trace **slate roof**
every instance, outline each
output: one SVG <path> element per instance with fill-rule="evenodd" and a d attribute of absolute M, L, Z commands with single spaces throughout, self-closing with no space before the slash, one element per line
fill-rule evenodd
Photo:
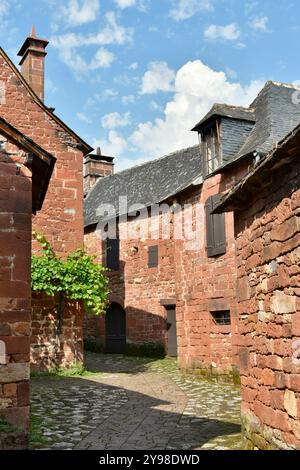
<path fill-rule="evenodd" d="M 226 117 L 239 120 L 243 120 L 253 122 L 255 122 L 255 110 L 250 107 L 250 108 L 241 107 L 237 106 L 233 106 L 225 104 L 214 104 L 210 111 L 205 115 L 203 119 L 191 130 L 194 131 L 198 131 L 206 124 L 212 119 L 216 117 Z"/>
<path fill-rule="evenodd" d="M 299 125 L 280 142 L 278 144 L 274 150 L 268 154 L 264 160 L 257 166 L 235 186 L 230 191 L 220 202 L 214 211 L 216 213 L 221 213 L 225 211 L 233 211 L 238 212 L 243 210 L 245 205 L 249 205 L 250 202 L 257 193 L 260 187 L 264 185 L 267 175 L 275 170 L 277 170 L 299 158 L 300 146 L 300 125 Z"/>
<path fill-rule="evenodd" d="M 250 107 L 255 108 L 256 124 L 242 147 L 235 158 L 238 159 L 256 151 L 261 154 L 265 155 L 270 152 L 279 141 L 280 141 L 300 123 L 300 105 L 296 103 L 293 97 L 295 92 L 300 90 L 291 85 L 269 81 L 262 90 Z"/>
<path fill-rule="evenodd" d="M 193 129 L 195 130 L 213 116 L 230 117 L 237 120 L 244 120 L 248 109 L 250 122 L 250 116 L 255 117 L 255 123 L 241 147 L 230 159 L 224 160 L 224 165 L 215 172 L 217 173 L 239 160 L 256 152 L 264 157 L 290 132 L 300 123 L 300 106 L 294 98 L 295 91 L 299 93 L 299 89 L 293 85 L 289 84 L 268 81 L 254 101 L 248 108 L 233 107 L 225 105 L 215 105 L 202 121 Z M 234 110 L 232 116 L 229 116 L 230 109 Z"/>
<path fill-rule="evenodd" d="M 201 157 L 199 145 L 198 145 L 175 152 L 168 155 L 131 168 L 99 180 L 87 196 L 84 209 L 85 215 L 85 227 L 97 224 L 99 221 L 96 211 L 100 204 L 112 204 L 117 210 L 119 203 L 119 196 L 127 196 L 128 200 L 128 206 L 135 204 L 142 204 L 149 208 L 152 204 L 160 203 L 189 187 L 202 173 Z M 116 215 L 122 215 L 118 211 Z"/>

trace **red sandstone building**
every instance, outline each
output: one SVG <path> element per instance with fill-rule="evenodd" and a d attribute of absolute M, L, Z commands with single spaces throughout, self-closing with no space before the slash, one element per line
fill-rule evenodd
<path fill-rule="evenodd" d="M 108 351 L 123 352 L 126 348 L 139 350 L 152 349 L 163 349 L 171 355 L 178 355 L 179 364 L 185 368 L 215 375 L 237 375 L 239 367 L 239 313 L 236 292 L 236 283 L 240 294 L 246 288 L 238 277 L 236 263 L 236 248 L 233 212 L 214 215 L 213 211 L 222 197 L 255 167 L 289 131 L 300 122 L 300 108 L 292 101 L 296 90 L 293 86 L 268 82 L 249 109 L 225 105 L 215 105 L 193 130 L 199 134 L 202 144 L 102 179 L 101 156 L 91 156 L 86 166 L 86 180 L 93 162 L 91 176 L 98 181 L 88 194 L 85 203 L 85 242 L 90 251 L 99 253 L 99 260 L 110 268 L 111 305 L 105 319 L 86 319 L 86 337 L 102 341 Z M 189 203 L 192 208 L 192 227 L 200 232 L 197 248 L 192 251 L 184 239 L 177 239 L 171 229 L 171 235 L 167 241 L 161 236 L 124 239 L 120 236 L 103 242 L 97 234 L 97 224 L 104 225 L 110 219 L 101 212 L 101 203 L 116 206 L 115 216 L 120 234 L 126 225 L 127 230 L 137 221 L 138 209 L 127 213 L 127 222 L 123 216 L 125 211 L 118 210 L 119 196 L 126 196 L 130 204 L 141 204 L 149 210 L 142 218 L 150 218 L 151 204 L 168 203 L 171 212 L 170 225 L 174 226 L 173 217 L 177 208 Z M 99 172 L 94 170 L 99 164 Z"/>
<path fill-rule="evenodd" d="M 217 210 L 234 210 L 237 241 L 237 272 L 238 276 L 237 301 L 237 309 L 240 320 L 240 330 L 239 348 L 242 395 L 242 418 L 245 435 L 250 446 L 261 448 L 300 449 L 300 241 L 300 127 L 298 126 L 236 187 L 228 195 Z"/>
<path fill-rule="evenodd" d="M 55 158 L 42 148 L 2 118 L 0 118 L 0 179 L 1 183 L 0 198 L 0 353 L 0 419 L 14 426 L 16 431 L 6 435 L 0 435 L 0 449 L 26 447 L 29 424 L 29 386 L 30 364 L 30 331 L 31 309 L 31 271 L 30 267 L 31 253 L 31 216 L 41 209 L 53 170 L 55 162 Z"/>
<path fill-rule="evenodd" d="M 25 447 L 27 438 L 29 411 L 30 342 L 32 367 L 43 370 L 57 365 L 68 365 L 83 358 L 82 323 L 82 305 L 72 304 L 67 306 L 61 334 L 57 336 L 57 319 L 55 313 L 55 300 L 36 296 L 31 300 L 30 272 L 31 254 L 31 211 L 35 214 L 33 218 L 33 228 L 47 237 L 58 254 L 63 256 L 83 245 L 83 159 L 92 149 L 54 114 L 54 110 L 44 104 L 44 63 L 48 41 L 37 38 L 34 27 L 31 34 L 25 41 L 19 53 L 21 60 L 21 73 L 0 47 L 0 177 L 1 181 L 0 200 L 0 233 L 1 237 L 0 272 L 0 356 L 3 363 L 0 367 L 0 418 L 16 426 L 20 432 L 16 438 L 19 442 L 10 442 L 13 437 L 6 437 L 3 447 Z"/>
<path fill-rule="evenodd" d="M 37 38 L 34 27 L 31 34 L 25 41 L 19 52 L 21 73 L 14 65 L 2 49 L 0 49 L 0 82 L 3 95 L 0 101 L 0 115 L 37 144 L 56 157 L 57 163 L 42 211 L 33 219 L 33 228 L 47 237 L 58 254 L 63 256 L 83 245 L 83 159 L 92 149 L 53 113 L 53 109 L 44 104 L 44 76 L 46 49 L 48 41 Z M 66 365 L 77 359 L 82 360 L 82 311 L 80 305 L 72 305 L 67 310 L 61 336 L 57 338 L 56 331 L 55 304 L 54 300 L 34 296 L 33 301 L 32 330 L 32 362 L 34 368 L 45 369 L 58 364 Z"/>

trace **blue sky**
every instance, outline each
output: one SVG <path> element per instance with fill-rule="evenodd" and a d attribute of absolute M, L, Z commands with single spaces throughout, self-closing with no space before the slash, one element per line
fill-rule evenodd
<path fill-rule="evenodd" d="M 93 146 L 101 145 L 103 154 L 115 156 L 119 170 L 197 143 L 197 136 L 188 131 L 209 109 L 214 102 L 225 102 L 238 105 L 249 105 L 266 80 L 293 82 L 300 80 L 300 68 L 298 47 L 300 31 L 300 2 L 295 0 L 57 0 L 0 0 L 1 45 L 17 64 L 16 53 L 34 23 L 39 36 L 50 40 L 46 65 L 46 104 L 56 108 L 56 114 Z"/>

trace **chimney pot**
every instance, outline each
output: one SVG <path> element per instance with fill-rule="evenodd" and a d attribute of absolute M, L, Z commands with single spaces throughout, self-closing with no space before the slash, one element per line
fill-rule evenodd
<path fill-rule="evenodd" d="M 97 182 L 98 180 L 111 175 L 114 174 L 114 157 L 102 156 L 100 147 L 96 149 L 96 154 L 90 154 L 85 157 L 84 166 L 84 191 L 85 197 L 88 193 Z"/>
<path fill-rule="evenodd" d="M 33 24 L 30 36 L 31 38 L 35 38 L 37 37 L 36 30 L 35 26 Z"/>

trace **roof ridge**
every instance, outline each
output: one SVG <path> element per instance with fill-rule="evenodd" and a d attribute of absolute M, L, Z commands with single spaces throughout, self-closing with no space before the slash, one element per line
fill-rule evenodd
<path fill-rule="evenodd" d="M 22 83 L 34 100 L 38 106 L 39 106 L 53 119 L 71 135 L 79 142 L 83 145 L 81 146 L 86 149 L 88 154 L 94 149 L 88 144 L 61 119 L 52 112 L 49 109 L 43 101 L 39 98 L 13 62 L 0 45 L 0 54 Z"/>
<path fill-rule="evenodd" d="M 298 89 L 296 88 L 300 86 L 293 83 L 282 82 L 271 80 L 270 80 L 266 83 L 268 84 L 272 84 L 279 87 L 284 87 L 292 89 Z"/>
<path fill-rule="evenodd" d="M 253 107 L 255 108 L 257 103 L 262 95 L 273 86 L 277 87 L 278 88 L 286 88 L 290 89 L 299 90 L 299 86 L 296 85 L 296 84 L 280 82 L 275 81 L 271 80 L 268 80 L 258 94 L 254 100 L 250 105 L 250 108 Z"/>
<path fill-rule="evenodd" d="M 86 199 L 88 199 L 91 194 L 101 182 L 105 179 L 105 180 L 110 179 L 119 175 L 123 175 L 143 166 L 150 165 L 157 162 L 175 155 L 186 151 L 192 149 L 199 147 L 199 144 L 196 144 L 196 145 L 184 148 L 170 153 L 160 157 L 149 160 L 143 163 L 138 164 L 126 169 L 122 170 L 121 171 L 105 177 L 98 180 L 91 190 L 90 190 Z M 200 150 L 199 148 L 199 152 L 200 154 Z"/>
<path fill-rule="evenodd" d="M 237 109 L 241 109 L 245 111 L 254 112 L 255 110 L 254 108 L 242 106 L 240 105 L 233 105 L 225 103 L 221 103 L 217 102 L 219 103 L 214 103 L 213 107 L 218 106 L 222 106 Z"/>

